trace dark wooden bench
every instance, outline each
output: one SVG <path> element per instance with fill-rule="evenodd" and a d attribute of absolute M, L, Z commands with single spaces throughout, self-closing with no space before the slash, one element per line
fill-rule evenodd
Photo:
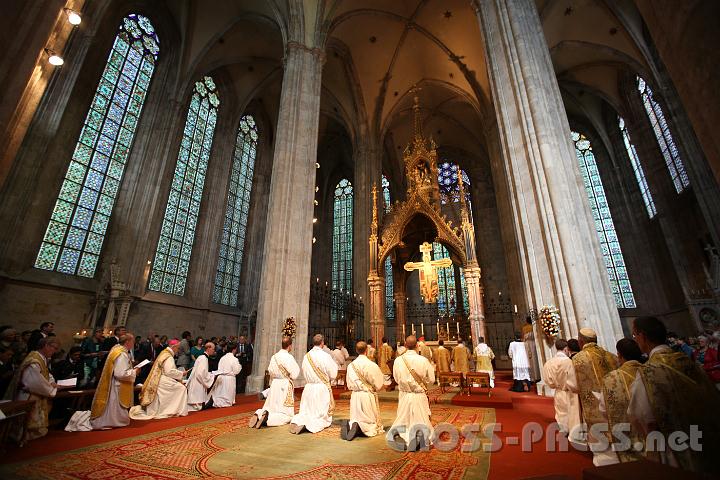
<path fill-rule="evenodd" d="M 486 372 L 468 372 L 465 377 L 465 385 L 467 389 L 467 395 L 471 395 L 471 390 L 476 382 L 480 386 L 475 388 L 487 388 L 487 392 L 488 396 L 491 396 L 490 375 Z"/>
<path fill-rule="evenodd" d="M 459 383 L 460 391 L 462 393 L 464 387 L 464 383 L 463 376 L 462 372 L 453 372 L 449 371 L 447 372 L 438 372 L 438 381 L 441 391 L 441 393 L 445 393 L 445 388 L 451 386 L 451 383 L 455 382 Z"/>
<path fill-rule="evenodd" d="M 0 409 L 6 417 L 0 420 L 0 453 L 4 453 L 4 447 L 11 442 L 16 442 L 21 439 L 27 417 L 32 409 L 34 401 L 25 400 L 23 401 L 13 401 L 0 403 Z M 11 438 L 10 434 L 15 433 L 17 438 Z"/>

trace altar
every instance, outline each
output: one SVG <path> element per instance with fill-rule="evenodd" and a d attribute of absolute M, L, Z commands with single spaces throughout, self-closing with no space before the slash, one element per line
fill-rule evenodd
<path fill-rule="evenodd" d="M 438 181 L 437 148 L 434 140 L 423 137 L 419 101 L 416 91 L 414 98 L 414 136 L 403 152 L 407 185 L 406 199 L 390 205 L 386 212 L 383 208 L 382 222 L 378 217 L 378 205 L 377 184 L 372 187 L 372 216 L 369 239 L 369 297 L 368 301 L 371 335 L 378 346 L 385 335 L 386 295 L 385 274 L 386 262 L 392 266 L 396 338 L 400 339 L 414 330 L 407 322 L 405 285 L 410 271 L 419 271 L 421 301 L 431 305 L 437 303 L 438 285 L 437 269 L 451 265 L 460 266 L 467 295 L 469 330 L 462 329 L 463 337 L 469 331 L 473 343 L 467 347 L 472 350 L 480 337 L 485 337 L 485 323 L 482 287 L 480 283 L 481 271 L 477 258 L 474 228 L 466 199 L 462 175 L 458 175 L 460 225 L 455 227 L 443 212 Z M 450 258 L 432 258 L 433 250 L 431 244 L 439 244 L 447 250 Z M 447 324 L 446 333 L 456 326 L 455 341 L 445 343 L 450 348 L 456 345 L 461 332 L 459 321 Z M 416 335 L 423 336 L 422 326 Z M 445 325 L 438 323 L 438 330 Z M 428 336 L 432 339 L 432 332 L 428 331 Z"/>

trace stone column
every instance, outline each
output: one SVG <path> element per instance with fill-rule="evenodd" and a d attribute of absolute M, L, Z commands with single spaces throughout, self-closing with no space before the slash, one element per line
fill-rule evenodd
<path fill-rule="evenodd" d="M 525 299 L 530 307 L 539 308 L 544 304 L 554 304 L 561 310 L 563 336 L 576 336 L 580 328 L 587 326 L 597 330 L 599 344 L 609 348 L 623 335 L 617 309 L 614 302 L 574 150 L 570 141 L 570 130 L 536 6 L 532 0 L 480 0 L 473 2 L 481 24 L 492 95 L 496 114 L 502 159 L 494 164 L 498 180 L 506 183 L 513 226 L 520 256 L 520 269 Z M 552 354 L 551 345 L 545 339 L 537 338 L 536 342 L 542 362 Z"/>
<path fill-rule="evenodd" d="M 366 138 L 359 141 L 353 156 L 354 166 L 353 199 L 353 250 L 352 254 L 353 270 L 353 292 L 365 301 L 365 321 L 363 337 L 371 333 L 368 328 L 371 316 L 369 308 L 371 304 L 369 300 L 370 288 L 368 281 L 370 260 L 368 246 L 368 238 L 371 233 L 372 212 L 373 208 L 372 187 L 376 185 L 379 197 L 379 209 L 382 213 L 383 206 L 381 180 L 380 156 L 374 142 Z"/>
<path fill-rule="evenodd" d="M 287 44 L 271 179 L 265 240 L 263 250 L 264 266 L 260 284 L 255 342 L 256 348 L 252 374 L 248 383 L 249 392 L 262 390 L 264 374 L 271 357 L 280 347 L 281 331 L 285 318 L 294 316 L 297 326 L 293 353 L 300 364 L 306 350 L 308 328 L 312 240 L 312 227 L 322 67 L 325 55 L 321 49 L 311 49 L 294 41 Z"/>
<path fill-rule="evenodd" d="M 406 313 L 406 294 L 404 288 L 398 289 L 397 283 L 393 284 L 396 285 L 394 294 L 395 304 L 396 330 L 396 341 L 404 342 L 403 331 L 403 326 L 407 324 Z M 410 329 L 407 328 L 406 335 L 410 334 Z"/>

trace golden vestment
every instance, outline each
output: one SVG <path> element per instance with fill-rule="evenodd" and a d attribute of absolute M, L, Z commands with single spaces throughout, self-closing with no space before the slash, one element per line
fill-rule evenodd
<path fill-rule="evenodd" d="M 92 402 L 91 413 L 91 418 L 97 418 L 101 416 L 106 409 L 113 377 L 115 362 L 123 353 L 127 353 L 127 351 L 123 346 L 118 344 L 112 347 L 109 353 L 102 371 L 95 395 Z M 121 381 L 119 388 L 118 395 L 121 406 L 128 409 L 133 406 L 133 381 Z"/>
<path fill-rule="evenodd" d="M 631 392 L 630 388 L 636 377 L 637 372 L 641 365 L 638 361 L 633 360 L 624 362 L 619 368 L 608 373 L 603 380 L 603 394 L 606 413 L 608 420 L 608 429 L 611 433 L 614 426 L 620 424 L 629 424 L 628 408 L 631 397 Z M 631 448 L 629 450 L 616 452 L 618 457 L 621 462 L 628 462 L 640 459 L 640 454 Z M 629 435 L 631 446 L 640 441 L 640 437 L 636 429 L 631 427 L 630 431 L 623 429 L 624 433 Z M 613 438 L 613 442 L 619 442 L 619 438 Z"/>

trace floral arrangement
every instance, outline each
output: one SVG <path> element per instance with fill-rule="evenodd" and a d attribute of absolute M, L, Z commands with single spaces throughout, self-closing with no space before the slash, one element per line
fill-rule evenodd
<path fill-rule="evenodd" d="M 541 327 L 546 336 L 551 337 L 559 336 L 560 330 L 560 324 L 561 320 L 558 308 L 552 305 L 545 305 L 541 307 L 539 314 L 539 319 Z"/>
<path fill-rule="evenodd" d="M 295 337 L 296 333 L 296 323 L 293 317 L 288 317 L 285 321 L 282 331 L 283 336 L 287 336 L 293 338 Z"/>

